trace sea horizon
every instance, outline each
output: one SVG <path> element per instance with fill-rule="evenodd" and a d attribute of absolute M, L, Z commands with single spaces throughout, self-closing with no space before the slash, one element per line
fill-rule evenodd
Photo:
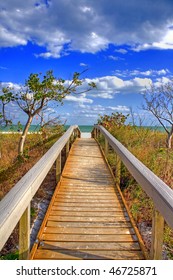
<path fill-rule="evenodd" d="M 12 126 L 3 127 L 5 126 L 0 126 L 0 132 L 7 132 L 5 133 L 12 132 L 10 133 L 17 132 L 21 132 L 22 130 L 19 130 L 19 129 L 18 125 L 10 125 Z M 95 125 L 78 125 L 79 128 L 81 132 L 91 132 L 94 126 Z M 164 132 L 164 131 L 163 127 L 159 126 L 141 126 L 144 128 L 148 129 L 155 130 L 159 131 Z M 40 128 L 40 126 L 38 125 L 31 125 L 29 129 L 29 132 L 39 132 Z M 72 125 L 67 125 L 69 124 L 65 125 L 64 126 L 65 130 L 66 130 Z M 22 129 L 24 128 L 24 125 L 22 125 Z"/>

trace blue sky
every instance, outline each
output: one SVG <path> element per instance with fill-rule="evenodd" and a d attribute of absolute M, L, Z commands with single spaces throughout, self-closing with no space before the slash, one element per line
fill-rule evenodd
<path fill-rule="evenodd" d="M 52 68 L 56 77 L 60 77 L 70 80 L 74 71 L 81 72 L 87 67 L 88 71 L 83 75 L 85 79 L 84 88 L 88 82 L 93 81 L 97 84 L 97 89 L 81 95 L 67 96 L 63 106 L 55 106 L 51 103 L 44 117 L 58 115 L 69 124 L 92 124 L 96 122 L 99 114 L 110 114 L 116 111 L 128 114 L 130 106 L 136 115 L 136 120 L 139 116 L 151 125 L 152 117 L 140 109 L 143 101 L 142 93 L 146 87 L 153 83 L 157 85 L 168 82 L 173 78 L 173 0 L 157 0 L 153 1 L 147 0 L 131 0 L 127 1 L 117 0 L 52 0 L 48 1 L 42 0 L 35 1 L 8 0 L 0 2 L 0 76 L 1 86 L 11 85 L 17 89 L 22 85 L 30 73 L 44 73 Z M 25 122 L 26 117 L 14 104 L 8 108 L 8 115 L 15 121 Z M 35 119 L 35 124 L 39 121 Z"/>

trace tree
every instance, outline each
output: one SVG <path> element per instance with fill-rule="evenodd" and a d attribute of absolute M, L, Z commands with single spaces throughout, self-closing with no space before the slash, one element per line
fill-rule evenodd
<path fill-rule="evenodd" d="M 12 101 L 13 99 L 12 93 L 8 91 L 11 90 L 7 87 L 8 88 L 2 88 L 2 95 L 0 97 L 1 106 L 0 119 L 0 125 L 3 125 L 8 126 L 6 125 L 11 124 L 11 120 L 7 118 L 6 114 L 6 110 L 5 109 L 6 105 Z"/>
<path fill-rule="evenodd" d="M 106 115 L 99 115 L 100 119 L 98 120 L 98 124 L 103 126 L 107 129 L 110 129 L 116 127 L 120 127 L 124 125 L 125 125 L 125 121 L 126 121 L 129 115 L 126 115 L 126 116 L 121 113 L 117 112 L 115 112 L 110 115 L 104 114 Z"/>
<path fill-rule="evenodd" d="M 50 100 L 51 101 L 62 104 L 63 99 L 68 95 L 76 92 L 77 88 L 82 85 L 83 82 L 80 78 L 80 73 L 75 72 L 71 81 L 68 84 L 63 78 L 56 79 L 52 71 L 47 71 L 45 75 L 42 78 L 42 74 L 30 74 L 29 78 L 25 82 L 24 86 L 20 88 L 17 92 L 9 88 L 3 88 L 3 93 L 4 91 L 7 93 L 0 98 L 4 98 L 4 102 L 9 101 L 14 101 L 18 106 L 27 116 L 27 121 L 24 127 L 19 143 L 18 149 L 18 153 L 21 157 L 23 155 L 24 145 L 29 128 L 33 120 L 34 116 L 38 115 L 42 111 L 48 108 Z M 84 92 L 91 90 L 96 85 L 93 83 L 89 83 L 87 88 Z M 8 95 L 10 97 L 8 100 Z"/>
<path fill-rule="evenodd" d="M 142 108 L 152 113 L 154 116 L 159 122 L 162 127 L 163 127 L 167 134 L 167 138 L 166 143 L 167 148 L 171 148 L 171 142 L 173 134 L 173 82 L 168 82 L 170 83 L 163 84 L 160 86 L 156 87 L 155 85 L 151 85 L 151 87 L 145 91 L 144 96 L 145 104 L 143 104 Z"/>

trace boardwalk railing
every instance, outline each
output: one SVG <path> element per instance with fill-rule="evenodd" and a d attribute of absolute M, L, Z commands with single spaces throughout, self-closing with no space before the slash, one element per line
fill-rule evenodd
<path fill-rule="evenodd" d="M 2 249 L 11 234 L 18 222 L 19 222 L 19 259 L 28 259 L 30 248 L 30 203 L 35 194 L 51 168 L 56 161 L 56 179 L 58 183 L 60 177 L 61 171 L 61 153 L 62 149 L 66 146 L 66 158 L 68 155 L 70 143 L 77 137 L 80 137 L 80 131 L 78 126 L 71 126 L 64 134 L 45 154 L 21 179 L 7 194 L 0 202 L 0 250 Z"/>
<path fill-rule="evenodd" d="M 150 255 L 151 255 L 151 259 L 161 259 L 162 251 L 163 238 L 164 224 L 164 219 L 170 227 L 173 228 L 173 190 L 160 179 L 143 164 L 133 155 L 117 140 L 103 127 L 96 124 L 92 133 L 93 137 L 97 139 L 97 138 L 100 133 L 104 136 L 105 143 L 104 152 L 106 157 L 108 153 L 108 146 L 109 144 L 116 153 L 117 168 L 116 169 L 116 183 L 118 188 L 120 181 L 120 175 L 121 160 L 131 174 L 140 185 L 142 188 L 152 200 L 154 204 L 153 216 L 152 223 L 152 243 Z"/>

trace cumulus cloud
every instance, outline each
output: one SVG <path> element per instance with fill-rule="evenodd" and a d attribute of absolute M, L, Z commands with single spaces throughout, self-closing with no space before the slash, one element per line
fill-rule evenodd
<path fill-rule="evenodd" d="M 147 0 L 143 1 L 133 0 L 128 3 L 122 0 L 112 1 L 102 0 L 98 1 L 86 0 L 58 0 L 50 1 L 41 0 L 35 1 L 9 0 L 0 2 L 0 15 L 1 19 L 0 30 L 0 47 L 11 47 L 15 46 L 26 45 L 29 41 L 46 48 L 45 52 L 36 55 L 46 58 L 52 57 L 57 58 L 67 53 L 65 49 L 69 51 L 76 50 L 83 52 L 95 53 L 99 51 L 107 48 L 110 43 L 119 46 L 125 44 L 135 51 L 145 50 L 149 48 L 168 49 L 173 49 L 173 32 L 172 28 L 173 22 L 173 4 L 172 0 L 158 0 L 157 4 L 153 1 Z M 117 48 L 116 52 L 123 54 L 127 52 L 124 48 Z"/>
<path fill-rule="evenodd" d="M 150 77 L 155 77 L 165 75 L 169 75 L 170 73 L 170 71 L 166 68 L 167 69 L 163 69 L 157 70 L 151 69 L 144 71 L 138 70 L 140 69 L 128 70 L 129 69 L 123 70 L 118 70 L 118 69 L 114 71 L 114 73 L 116 76 L 123 77 L 143 76 Z"/>
<path fill-rule="evenodd" d="M 88 93 L 88 96 L 95 98 L 97 97 L 105 99 L 112 99 L 114 98 L 116 94 L 126 94 L 135 93 L 137 94 L 141 92 L 148 86 L 153 82 L 150 78 L 140 78 L 136 77 L 132 79 L 126 80 L 124 80 L 118 77 L 114 76 L 103 76 L 105 77 L 101 77 L 92 79 L 86 79 L 86 82 L 93 82 L 96 84 L 97 88 Z"/>
<path fill-rule="evenodd" d="M 89 119 L 90 123 L 96 123 L 100 115 L 108 114 L 109 115 L 114 112 L 121 112 L 125 114 L 126 114 L 130 111 L 128 107 L 123 105 L 111 106 L 104 106 L 100 104 L 95 105 L 81 104 L 80 106 L 79 104 L 78 110 L 75 110 L 72 115 L 72 117 L 78 116 L 79 117 L 80 115 L 80 119 L 84 121 L 83 123 L 87 123 Z"/>
<path fill-rule="evenodd" d="M 87 103 L 91 104 L 92 102 L 93 104 L 93 100 L 85 97 L 87 95 L 81 94 L 75 96 L 74 95 L 70 95 L 65 97 L 65 101 L 74 102 L 76 102 L 80 104 Z"/>

